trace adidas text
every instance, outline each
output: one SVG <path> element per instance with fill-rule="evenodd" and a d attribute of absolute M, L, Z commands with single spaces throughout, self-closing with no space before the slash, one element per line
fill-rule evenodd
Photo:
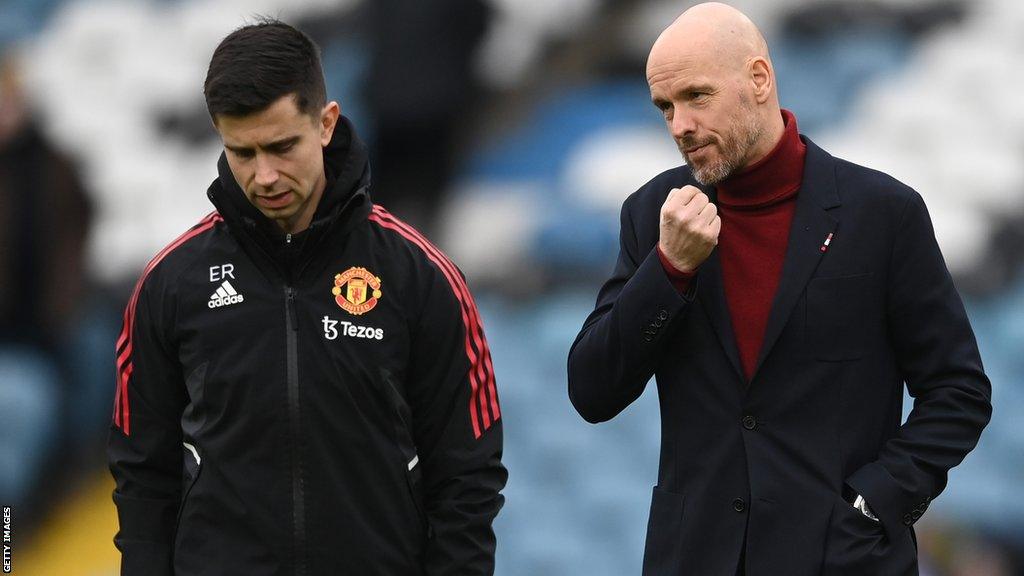
<path fill-rule="evenodd" d="M 244 302 L 244 296 L 240 294 L 231 296 L 225 297 L 219 297 L 215 299 L 211 299 L 208 303 L 208 307 L 212 309 L 217 307 L 226 306 L 232 304 Z"/>

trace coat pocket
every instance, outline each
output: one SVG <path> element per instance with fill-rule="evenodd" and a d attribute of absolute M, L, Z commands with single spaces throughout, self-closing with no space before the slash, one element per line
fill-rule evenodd
<path fill-rule="evenodd" d="M 178 534 L 186 509 L 189 497 L 199 477 L 202 470 L 201 457 L 196 447 L 192 444 L 187 442 L 183 442 L 183 462 L 182 495 L 178 510 L 176 517 L 175 532 L 175 540 L 178 541 Z"/>
<path fill-rule="evenodd" d="M 654 576 L 669 574 L 683 564 L 682 552 L 683 536 L 683 521 L 685 498 L 681 495 L 667 491 L 655 485 L 653 492 L 645 548 L 642 575 L 647 576 Z"/>
<path fill-rule="evenodd" d="M 408 495 L 422 525 L 426 529 L 429 537 L 430 528 L 423 502 L 422 469 L 417 447 L 415 443 L 412 425 L 412 415 L 411 408 L 400 391 L 400 384 L 389 370 L 380 368 L 380 377 L 382 392 L 386 397 L 391 410 L 393 427 L 393 437 L 397 450 L 401 457 L 408 490 Z"/>
<path fill-rule="evenodd" d="M 826 361 L 838 361 L 858 359 L 865 354 L 868 323 L 873 320 L 870 313 L 873 296 L 871 292 L 873 273 L 865 273 L 838 277 L 814 278 L 807 285 L 807 337 L 809 346 L 814 350 L 816 359 Z"/>
<path fill-rule="evenodd" d="M 905 538 L 890 539 L 880 522 L 868 518 L 841 497 L 836 496 L 827 533 L 822 576 L 863 576 L 867 575 L 918 576 L 916 551 L 908 531 Z"/>

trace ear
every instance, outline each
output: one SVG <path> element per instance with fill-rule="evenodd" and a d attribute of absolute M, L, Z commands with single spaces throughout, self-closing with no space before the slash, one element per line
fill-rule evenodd
<path fill-rule="evenodd" d="M 768 100 L 774 89 L 774 73 L 769 62 L 764 57 L 757 57 L 752 59 L 749 65 L 750 69 L 750 78 L 752 82 L 754 98 L 758 104 L 763 104 Z"/>
<path fill-rule="evenodd" d="M 339 118 L 341 113 L 339 104 L 335 101 L 331 101 L 325 105 L 321 113 L 319 126 L 320 126 L 321 147 L 325 147 L 330 143 Z"/>

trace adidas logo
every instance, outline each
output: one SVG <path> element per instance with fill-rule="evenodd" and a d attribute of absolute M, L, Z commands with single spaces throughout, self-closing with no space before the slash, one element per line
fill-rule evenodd
<path fill-rule="evenodd" d="M 215 308 L 243 302 L 245 297 L 241 294 L 237 293 L 229 281 L 225 280 L 217 290 L 216 292 L 211 295 L 207 306 L 212 309 Z"/>

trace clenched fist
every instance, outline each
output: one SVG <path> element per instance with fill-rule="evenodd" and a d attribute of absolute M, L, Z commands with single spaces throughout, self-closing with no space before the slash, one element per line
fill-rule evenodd
<path fill-rule="evenodd" d="M 716 206 L 710 202 L 708 197 L 695 186 L 689 185 L 670 191 L 661 209 L 659 246 L 663 254 L 675 268 L 683 272 L 692 272 L 706 260 L 718 242 L 721 225 Z"/>

